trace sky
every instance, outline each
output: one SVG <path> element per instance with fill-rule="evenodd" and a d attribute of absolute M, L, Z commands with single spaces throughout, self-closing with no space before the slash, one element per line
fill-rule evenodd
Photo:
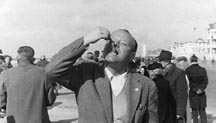
<path fill-rule="evenodd" d="M 63 47 L 77 39 L 87 34 L 93 29 L 99 26 L 105 27 L 111 31 L 111 32 L 120 28 L 128 29 L 139 43 L 137 55 L 141 55 L 143 43 L 147 45 L 147 49 L 153 49 L 158 48 L 167 49 L 174 42 L 183 42 L 194 41 L 199 38 L 206 40 L 208 33 L 208 28 L 210 23 L 216 23 L 216 0 L 0 0 L 0 49 L 2 49 L 4 54 L 9 54 L 16 58 L 16 51 L 21 46 L 27 45 L 33 47 L 36 53 L 34 57 L 39 57 L 44 54 L 48 57 L 51 57 L 59 51 Z M 104 42 L 102 41 L 89 47 L 90 52 L 91 51 L 103 49 Z"/>

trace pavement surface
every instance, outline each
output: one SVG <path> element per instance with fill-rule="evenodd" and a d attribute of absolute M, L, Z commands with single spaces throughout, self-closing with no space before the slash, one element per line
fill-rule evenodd
<path fill-rule="evenodd" d="M 74 93 L 71 91 L 64 88 L 63 88 L 59 90 L 59 97 L 58 95 L 56 101 L 53 106 L 49 107 L 48 108 L 50 119 L 53 123 L 78 123 L 78 113 L 77 106 Z M 207 100 L 208 106 L 206 110 L 207 110 L 208 123 L 216 123 L 216 83 L 216 71 L 210 70 L 208 70 L 209 82 L 209 84 L 206 90 L 207 96 Z M 0 118 L 0 123 L 6 123 L 5 120 L 5 119 Z"/>

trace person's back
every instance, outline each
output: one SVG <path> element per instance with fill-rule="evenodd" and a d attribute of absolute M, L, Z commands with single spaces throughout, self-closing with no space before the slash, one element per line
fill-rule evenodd
<path fill-rule="evenodd" d="M 186 69 L 187 74 L 190 81 L 190 84 L 189 84 L 191 91 L 197 92 L 196 91 L 198 87 L 202 87 L 203 86 L 203 82 L 206 76 L 206 72 L 205 68 L 202 67 L 197 64 L 193 64 L 195 65 L 192 65 Z M 204 86 L 203 89 L 205 88 Z"/>
<path fill-rule="evenodd" d="M 207 123 L 207 118 L 205 109 L 207 106 L 207 102 L 205 90 L 208 84 L 208 79 L 206 69 L 200 66 L 199 66 L 198 62 L 198 58 L 194 55 L 190 58 L 191 64 L 186 70 L 186 73 L 188 77 L 189 81 L 190 90 L 189 92 L 190 106 L 192 110 L 193 121 L 194 123 L 198 123 L 198 116 L 200 116 L 201 122 L 202 123 Z"/>
<path fill-rule="evenodd" d="M 45 72 L 44 68 L 38 67 L 33 65 L 31 61 L 27 58 L 21 57 L 23 58 L 19 58 L 18 62 L 18 66 L 4 71 L 1 76 L 0 79 L 1 88 L 0 97 L 0 105 L 1 107 L 6 105 L 6 110 L 7 122 L 10 123 L 50 123 L 49 117 L 48 115 L 46 106 L 53 104 L 55 97 L 51 83 L 47 78 Z"/>
<path fill-rule="evenodd" d="M 177 91 L 176 93 L 176 85 L 177 87 L 176 83 L 177 85 L 176 81 L 181 80 L 185 82 L 186 84 L 185 80 L 186 82 L 185 76 L 185 72 L 182 70 L 178 68 L 173 64 L 170 65 L 172 65 L 170 69 L 168 69 L 170 70 L 166 72 L 168 73 L 164 75 L 164 78 L 169 81 L 171 90 L 175 97 L 176 98 L 177 98 L 176 95 Z M 185 79 L 180 79 L 183 78 Z"/>

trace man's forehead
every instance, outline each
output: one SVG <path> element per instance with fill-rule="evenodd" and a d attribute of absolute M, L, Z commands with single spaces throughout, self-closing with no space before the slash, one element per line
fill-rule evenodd
<path fill-rule="evenodd" d="M 131 39 L 132 38 L 130 34 L 126 31 L 119 29 L 121 30 L 117 30 L 111 33 L 111 37 L 115 37 L 127 39 Z"/>

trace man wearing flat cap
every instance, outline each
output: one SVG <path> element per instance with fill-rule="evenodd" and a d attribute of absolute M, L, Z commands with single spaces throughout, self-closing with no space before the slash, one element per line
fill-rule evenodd
<path fill-rule="evenodd" d="M 170 51 L 162 50 L 159 56 L 158 55 L 159 60 L 162 65 L 164 69 L 163 72 L 164 78 L 170 82 L 170 85 L 171 91 L 176 101 L 176 111 L 177 123 L 183 123 L 185 119 L 185 117 L 187 101 L 188 94 L 187 93 L 187 82 L 185 76 L 185 72 L 182 70 L 178 68 L 172 63 L 171 64 L 172 54 Z"/>
<path fill-rule="evenodd" d="M 183 56 L 178 56 L 180 57 L 176 58 L 176 66 L 181 69 L 185 71 L 189 66 L 189 65 L 187 57 Z M 192 118 L 190 109 L 189 98 L 187 100 L 186 115 L 186 119 L 187 117 L 186 121 L 187 119 L 186 123 L 191 123 L 191 118 Z M 188 95 L 189 93 L 189 81 L 187 76 L 186 74 L 186 78 L 188 87 Z"/>
<path fill-rule="evenodd" d="M 6 115 L 7 123 L 51 123 L 49 119 L 48 112 L 46 106 L 49 106 L 53 104 L 56 98 L 55 93 L 54 95 L 52 84 L 49 78 L 46 76 L 44 68 L 33 65 L 34 57 L 34 51 L 32 47 L 27 46 L 23 46 L 18 49 L 18 54 L 17 58 L 18 66 L 7 70 L 3 71 L 0 77 L 0 108 L 7 106 L 6 107 Z"/>

